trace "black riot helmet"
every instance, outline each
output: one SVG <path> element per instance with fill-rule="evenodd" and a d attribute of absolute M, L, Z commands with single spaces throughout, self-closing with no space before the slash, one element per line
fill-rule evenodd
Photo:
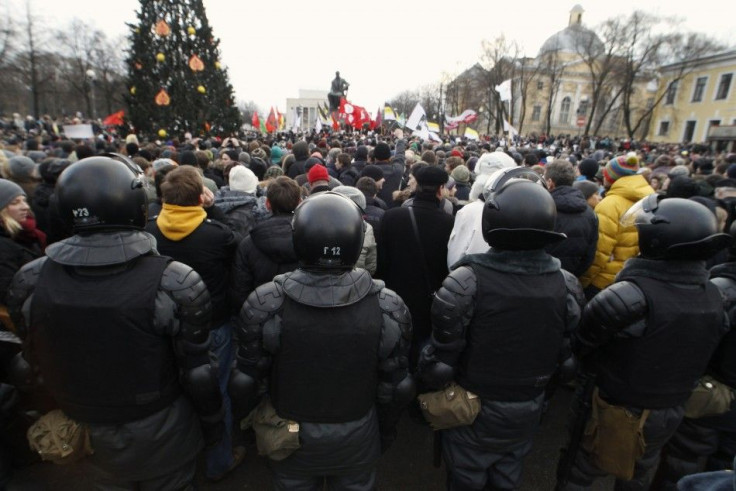
<path fill-rule="evenodd" d="M 565 234 L 554 231 L 557 212 L 553 198 L 544 186 L 539 182 L 534 182 L 525 178 L 515 178 L 507 180 L 486 197 L 482 215 L 482 231 L 484 239 L 493 248 L 505 250 L 528 250 L 539 249 L 549 244 L 565 239 Z"/>
<path fill-rule="evenodd" d="M 621 226 L 635 226 L 638 231 L 638 240 L 641 257 L 653 259 L 705 260 L 730 244 L 732 238 L 727 234 L 718 232 L 717 220 L 714 214 L 704 205 L 695 201 L 681 198 L 666 198 L 656 193 L 642 199 L 630 208 L 620 219 Z"/>
<path fill-rule="evenodd" d="M 334 192 L 324 192 L 309 197 L 296 208 L 292 222 L 294 250 L 301 266 L 307 269 L 338 270 L 352 270 L 360 255 L 364 237 L 364 227 L 361 209 L 350 199 Z"/>
<path fill-rule="evenodd" d="M 89 157 L 72 164 L 60 174 L 56 187 L 59 210 L 62 220 L 76 233 L 126 229 L 141 229 L 145 226 L 147 217 L 147 197 L 145 189 L 146 182 L 139 166 L 123 156 L 115 154 L 107 154 L 103 156 Z"/>

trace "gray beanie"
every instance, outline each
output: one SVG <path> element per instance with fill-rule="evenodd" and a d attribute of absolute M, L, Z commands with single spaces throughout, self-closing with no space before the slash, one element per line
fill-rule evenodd
<path fill-rule="evenodd" d="M 21 195 L 26 196 L 25 192 L 19 185 L 14 182 L 4 179 L 0 179 L 0 210 L 4 209 L 5 207 L 17 197 Z"/>
<path fill-rule="evenodd" d="M 37 165 L 31 158 L 24 156 L 13 156 L 8 163 L 8 169 L 12 177 L 19 181 L 24 182 L 38 177 Z"/>
<path fill-rule="evenodd" d="M 360 207 L 361 211 L 364 211 L 366 206 L 366 200 L 365 196 L 363 192 L 354 187 L 350 186 L 346 186 L 338 186 L 332 189 L 332 191 L 343 195 L 349 198 L 354 202 Z"/>

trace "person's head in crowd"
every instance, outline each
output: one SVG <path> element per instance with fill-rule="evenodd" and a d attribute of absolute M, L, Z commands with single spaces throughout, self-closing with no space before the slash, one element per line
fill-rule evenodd
<path fill-rule="evenodd" d="M 240 152 L 236 150 L 231 148 L 232 149 L 227 149 L 223 150 L 220 154 L 220 160 L 222 160 L 226 162 L 229 161 L 238 161 L 240 153 Z"/>
<path fill-rule="evenodd" d="M 22 229 L 21 225 L 27 218 L 30 211 L 30 208 L 27 202 L 26 193 L 19 185 L 11 181 L 4 179 L 0 179 L 0 224 L 8 236 L 15 237 Z"/>
<path fill-rule="evenodd" d="M 381 190 L 383 185 L 385 181 L 383 170 L 379 167 L 375 165 L 366 165 L 359 176 L 364 177 L 369 177 L 373 179 L 378 187 L 379 191 Z"/>
<path fill-rule="evenodd" d="M 639 159 L 634 153 L 630 153 L 624 156 L 618 156 L 611 159 L 606 165 L 603 170 L 603 174 L 604 186 L 609 189 L 613 184 L 615 182 L 622 177 L 636 175 L 639 169 Z"/>
<path fill-rule="evenodd" d="M 463 185 L 468 185 L 470 181 L 470 171 L 466 166 L 461 164 L 453 169 L 450 176 L 456 184 Z"/>
<path fill-rule="evenodd" d="M 161 193 L 162 201 L 166 204 L 180 206 L 198 206 L 202 204 L 203 180 L 199 170 L 191 166 L 179 166 L 168 173 L 164 181 L 161 185 Z"/>
<path fill-rule="evenodd" d="M 132 161 L 139 166 L 146 176 L 151 177 L 153 174 L 153 170 L 152 163 L 146 159 L 140 156 L 132 157 Z"/>
<path fill-rule="evenodd" d="M 271 149 L 270 154 L 270 160 L 272 165 L 280 165 L 283 154 L 283 150 L 278 145 L 274 145 Z"/>
<path fill-rule="evenodd" d="M 284 174 L 283 170 L 280 166 L 276 166 L 272 165 L 266 171 L 263 177 L 263 180 L 266 181 L 274 180 Z"/>
<path fill-rule="evenodd" d="M 437 162 L 437 158 L 435 152 L 432 150 L 425 150 L 421 155 L 421 161 L 425 162 L 430 165 L 435 165 Z"/>
<path fill-rule="evenodd" d="M 348 153 L 343 153 L 341 152 L 337 154 L 335 161 L 335 165 L 338 170 L 347 169 L 351 166 L 352 158 Z"/>
<path fill-rule="evenodd" d="M 599 192 L 599 187 L 597 183 L 587 180 L 580 181 L 576 181 L 573 183 L 573 187 L 581 191 L 587 202 L 589 206 L 594 210 L 596 206 L 602 199 L 602 198 Z"/>
<path fill-rule="evenodd" d="M 128 142 L 130 143 L 126 143 L 125 147 L 126 155 L 132 158 L 136 156 L 138 156 L 137 155 L 139 151 L 139 147 L 137 143 L 133 142 Z"/>
<path fill-rule="evenodd" d="M 40 177 L 38 166 L 32 159 L 26 156 L 16 155 L 7 160 L 4 164 L 2 170 L 2 176 L 17 183 L 29 183 L 38 181 Z"/>
<path fill-rule="evenodd" d="M 364 194 L 358 189 L 352 186 L 343 186 L 336 186 L 332 191 L 347 197 L 353 201 L 360 209 L 364 214 L 366 206 L 366 198 Z"/>
<path fill-rule="evenodd" d="M 444 169 L 447 174 L 450 175 L 454 169 L 460 165 L 464 165 L 464 160 L 456 155 L 454 155 L 444 160 Z M 459 153 L 456 149 L 454 152 Z"/>
<path fill-rule="evenodd" d="M 378 142 L 374 149 L 374 157 L 377 162 L 388 162 L 391 158 L 391 151 L 389 145 L 385 142 Z"/>
<path fill-rule="evenodd" d="M 310 188 L 310 194 L 320 192 L 329 189 L 328 185 L 329 183 L 329 175 L 326 168 L 320 164 L 314 164 L 307 173 L 307 176 Z"/>
<path fill-rule="evenodd" d="M 695 170 L 695 174 L 702 175 L 709 175 L 713 173 L 714 169 L 714 163 L 713 159 L 709 158 L 701 157 L 696 160 L 693 164 Z"/>
<path fill-rule="evenodd" d="M 354 159 L 357 161 L 367 161 L 368 157 L 368 147 L 365 145 L 359 145 L 356 150 L 354 155 Z"/>
<path fill-rule="evenodd" d="M 240 164 L 235 164 L 230 170 L 228 177 L 229 188 L 234 191 L 241 191 L 250 194 L 255 194 L 256 192 L 259 180 L 251 170 Z"/>
<path fill-rule="evenodd" d="M 432 166 L 426 165 L 412 172 L 416 183 L 416 196 L 433 196 L 440 200 L 442 193 L 442 187 L 448 182 L 449 176 L 443 169 L 437 166 Z"/>
<path fill-rule="evenodd" d="M 263 180 L 263 177 L 268 167 L 268 165 L 265 160 L 259 157 L 251 156 L 251 160 L 247 167 L 255 174 L 259 181 Z"/>
<path fill-rule="evenodd" d="M 544 166 L 544 178 L 546 179 L 549 189 L 552 190 L 560 186 L 571 186 L 575 180 L 575 170 L 572 164 L 567 160 L 557 159 Z"/>
<path fill-rule="evenodd" d="M 377 196 L 379 188 L 378 187 L 375 180 L 373 178 L 365 176 L 358 179 L 356 183 L 356 188 L 363 192 L 366 198 L 374 198 Z"/>
<path fill-rule="evenodd" d="M 195 152 L 190 150 L 185 150 L 179 154 L 177 164 L 184 166 L 190 166 L 199 167 L 197 157 Z"/>
<path fill-rule="evenodd" d="M 178 167 L 175 163 L 162 163 L 154 173 L 154 185 L 157 197 L 161 200 L 162 198 L 161 184 L 163 183 L 165 179 L 167 174 Z M 160 159 L 155 162 L 171 161 L 169 159 Z"/>
<path fill-rule="evenodd" d="M 80 144 L 75 147 L 75 153 L 78 161 L 88 157 L 94 156 L 96 153 L 94 149 L 88 145 L 84 144 Z"/>
<path fill-rule="evenodd" d="M 689 176 L 679 175 L 671 179 L 667 189 L 666 196 L 669 198 L 684 198 L 686 199 L 698 195 L 699 188 L 697 182 Z"/>
<path fill-rule="evenodd" d="M 530 167 L 539 164 L 540 160 L 538 155 L 536 152 L 532 151 L 526 154 L 524 158 L 524 162 L 525 166 Z"/>
<path fill-rule="evenodd" d="M 579 163 L 578 168 L 579 174 L 589 181 L 595 182 L 597 174 L 600 168 L 598 162 L 592 158 L 585 158 Z"/>
<path fill-rule="evenodd" d="M 266 194 L 266 207 L 275 215 L 282 215 L 291 214 L 301 201 L 301 190 L 297 183 L 291 178 L 284 176 L 278 176 L 269 185 Z"/>
<path fill-rule="evenodd" d="M 292 153 L 296 161 L 301 161 L 306 160 L 309 156 L 309 146 L 307 142 L 303 140 L 301 140 L 293 144 Z"/>
<path fill-rule="evenodd" d="M 268 158 L 265 151 L 262 147 L 258 147 L 251 152 L 250 151 L 251 159 L 256 158 L 258 158 L 264 161 L 266 161 Z M 237 160 L 237 157 L 234 159 L 232 160 Z"/>

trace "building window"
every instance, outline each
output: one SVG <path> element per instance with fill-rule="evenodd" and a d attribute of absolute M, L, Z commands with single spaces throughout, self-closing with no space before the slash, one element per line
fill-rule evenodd
<path fill-rule="evenodd" d="M 730 86 L 732 81 L 733 74 L 729 73 L 721 75 L 720 81 L 718 87 L 716 94 L 716 100 L 723 100 L 727 99 L 730 90 Z"/>
<path fill-rule="evenodd" d="M 720 126 L 721 121 L 720 119 L 718 120 L 710 120 L 709 123 L 709 127 L 718 126 Z"/>
<path fill-rule="evenodd" d="M 692 142 L 695 131 L 696 123 L 696 121 L 686 121 L 685 128 L 683 136 L 683 141 L 687 143 Z"/>
<path fill-rule="evenodd" d="M 541 112 L 542 106 L 540 105 L 534 105 L 533 108 L 532 117 L 532 121 L 538 122 L 541 118 Z"/>
<path fill-rule="evenodd" d="M 570 112 L 571 101 L 570 97 L 566 97 L 562 100 L 559 119 L 559 124 L 569 124 L 569 120 Z"/>
<path fill-rule="evenodd" d="M 587 115 L 589 101 L 587 100 L 582 100 L 578 108 L 577 113 L 580 117 L 580 115 L 584 116 Z"/>
<path fill-rule="evenodd" d="M 695 84 L 692 100 L 692 102 L 700 102 L 702 101 L 707 81 L 707 77 L 698 77 Z"/>
<path fill-rule="evenodd" d="M 665 103 L 666 104 L 670 105 L 674 103 L 676 96 L 678 83 L 677 81 L 673 81 L 668 85 Z"/>
<path fill-rule="evenodd" d="M 542 90 L 544 87 L 544 82 L 542 81 L 537 81 L 537 90 Z"/>
<path fill-rule="evenodd" d="M 660 124 L 658 134 L 660 136 L 666 136 L 669 134 L 670 122 L 668 121 L 661 121 Z"/>

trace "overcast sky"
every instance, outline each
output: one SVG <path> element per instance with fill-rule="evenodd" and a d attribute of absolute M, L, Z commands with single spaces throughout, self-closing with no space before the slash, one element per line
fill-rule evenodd
<path fill-rule="evenodd" d="M 297 98 L 301 89 L 328 90 L 337 69 L 350 84 L 348 98 L 354 103 L 365 107 L 372 113 L 387 100 L 400 92 L 439 82 L 443 76 L 455 76 L 479 60 L 482 40 L 492 40 L 502 33 L 519 43 L 526 55 L 534 56 L 546 38 L 567 26 L 569 12 L 576 2 L 553 0 L 512 0 L 508 1 L 472 0 L 434 2 L 411 0 L 248 0 L 203 0 L 207 15 L 216 37 L 220 39 L 222 62 L 228 69 L 238 101 L 254 101 L 263 111 L 272 106 L 285 110 L 287 98 Z M 734 45 L 736 2 L 728 0 L 590 0 L 580 3 L 585 10 L 582 23 L 590 29 L 612 16 L 626 16 L 636 8 L 658 15 L 681 17 L 681 30 L 707 33 L 724 43 Z M 104 31 L 111 37 L 127 34 L 126 22 L 135 22 L 139 0 L 29 0 L 43 24 L 63 27 L 76 17 Z M 0 0 L 0 6 L 12 9 L 11 18 L 21 20 L 26 0 Z"/>

